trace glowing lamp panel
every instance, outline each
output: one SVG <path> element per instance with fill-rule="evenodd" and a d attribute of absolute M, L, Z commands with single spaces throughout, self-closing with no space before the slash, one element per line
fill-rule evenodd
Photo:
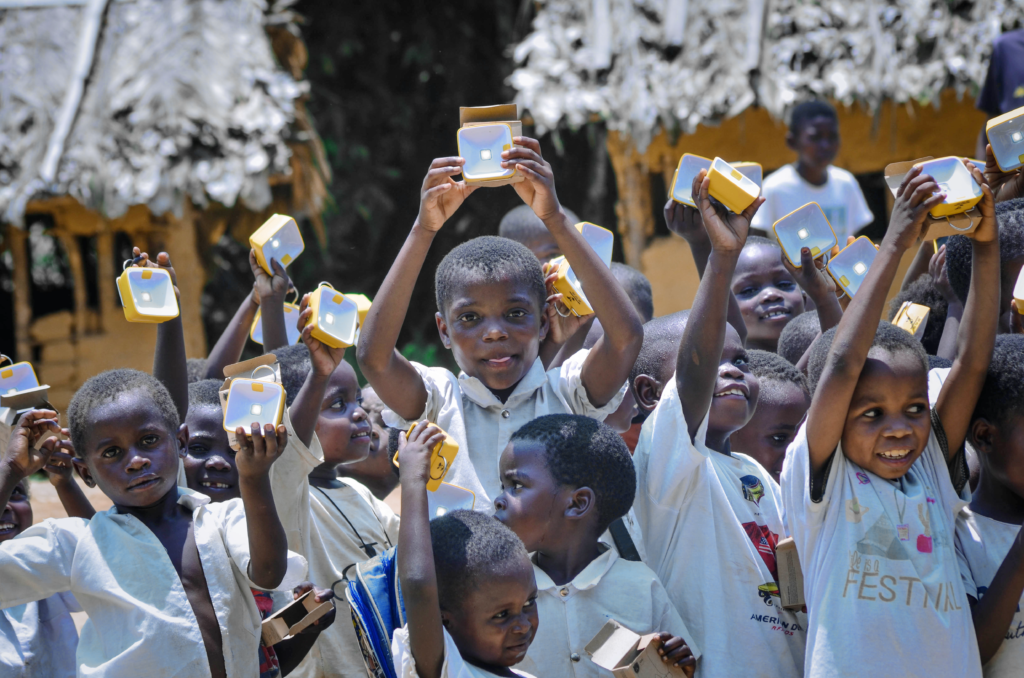
<path fill-rule="evenodd" d="M 734 168 L 720 158 L 716 158 L 713 163 L 712 168 L 723 175 L 733 184 L 741 189 L 750 196 L 756 198 L 760 192 L 759 186 L 753 181 L 738 170 Z"/>
<path fill-rule="evenodd" d="M 278 383 L 243 379 L 235 379 L 231 384 L 225 409 L 224 429 L 233 431 L 241 425 L 248 433 L 254 423 L 262 428 L 268 424 L 276 426 L 280 423 L 280 415 L 284 398 L 284 391 Z"/>
<path fill-rule="evenodd" d="M 777 221 L 774 228 L 777 237 L 787 256 L 792 263 L 799 265 L 801 248 L 807 247 L 814 258 L 829 250 L 837 244 L 836 237 L 820 207 L 812 202 Z"/>
<path fill-rule="evenodd" d="M 355 303 L 341 294 L 325 288 L 321 288 L 321 296 L 318 310 L 317 325 L 320 330 L 351 346 L 355 344 L 359 318 L 358 309 Z"/>
<path fill-rule="evenodd" d="M 940 190 L 947 193 L 943 203 L 949 205 L 974 199 L 982 195 L 981 189 L 965 165 L 958 158 L 950 157 L 922 163 L 922 173 L 929 175 L 939 184 Z"/>
<path fill-rule="evenodd" d="M 8 395 L 22 391 L 38 387 L 39 383 L 33 370 L 29 363 L 24 362 L 0 367 L 0 394 Z"/>
<path fill-rule="evenodd" d="M 463 171 L 464 178 L 468 181 L 477 181 L 501 179 L 513 176 L 514 168 L 501 168 L 501 154 L 512 147 L 511 128 L 505 124 L 495 124 L 461 128 L 458 132 L 459 149 L 461 157 L 465 160 Z"/>
<path fill-rule="evenodd" d="M 999 166 L 1003 171 L 1011 171 L 1024 165 L 1024 111 L 1019 110 L 1019 115 L 993 127 L 988 134 L 988 138 Z"/>
<path fill-rule="evenodd" d="M 128 270 L 128 282 L 135 308 L 140 315 L 159 317 L 177 315 L 177 305 L 170 277 L 167 272 L 153 269 L 136 268 Z"/>
<path fill-rule="evenodd" d="M 586 242 L 592 247 L 600 259 L 608 266 L 610 266 L 614 243 L 614 236 L 611 231 L 602 227 L 586 222 L 576 225 Z"/>
<path fill-rule="evenodd" d="M 304 245 L 297 225 L 293 218 L 289 220 L 277 231 L 270 236 L 262 248 L 263 258 L 269 264 L 272 258 L 280 262 L 283 266 L 287 266 L 299 256 L 304 249 Z"/>
<path fill-rule="evenodd" d="M 687 154 L 682 157 L 677 170 L 672 195 L 675 201 L 695 206 L 695 201 L 692 195 L 692 182 L 701 169 L 710 170 L 711 161 L 698 156 Z"/>

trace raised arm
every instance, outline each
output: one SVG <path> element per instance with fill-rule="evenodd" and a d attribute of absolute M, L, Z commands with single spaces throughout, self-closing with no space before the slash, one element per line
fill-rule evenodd
<path fill-rule="evenodd" d="M 627 379 L 640 349 L 643 338 L 642 322 L 626 293 L 593 249 L 568 220 L 558 201 L 551 165 L 542 158 L 539 142 L 527 137 L 515 137 L 513 148 L 502 153 L 502 167 L 515 166 L 527 180 L 514 185 L 518 194 L 544 223 L 580 281 L 605 331 L 584 362 L 581 378 L 591 403 L 598 408 L 606 404 L 618 393 Z"/>
<path fill-rule="evenodd" d="M 61 434 L 64 439 L 55 447 L 53 452 L 49 457 L 43 469 L 57 493 L 59 499 L 68 516 L 87 519 L 91 519 L 95 513 L 94 508 L 73 476 L 73 450 L 68 437 L 70 432 L 66 429 L 61 429 Z"/>
<path fill-rule="evenodd" d="M 378 292 L 361 330 L 357 358 L 361 370 L 382 401 L 402 418 L 414 419 L 422 414 L 426 406 L 427 391 L 420 375 L 410 363 L 395 350 L 416 282 L 431 244 L 437 232 L 475 188 L 450 178 L 462 171 L 463 159 L 458 157 L 436 158 L 431 164 L 421 188 L 420 210 L 409 235 Z"/>
<path fill-rule="evenodd" d="M 308 308 L 309 293 L 301 299 L 298 326 L 302 331 L 301 337 L 310 354 L 311 368 L 301 389 L 289 409 L 289 414 L 294 432 L 302 444 L 308 447 L 311 441 L 321 409 L 327 386 L 331 376 L 344 357 L 345 348 L 332 348 L 312 337 L 312 327 L 307 325 L 312 316 L 312 309 Z"/>
<path fill-rule="evenodd" d="M 942 245 L 932 257 L 929 263 L 929 272 L 935 286 L 947 302 L 947 311 L 942 333 L 936 355 L 951 361 L 956 358 L 957 340 L 960 324 L 963 314 L 963 305 L 949 284 L 947 272 L 945 267 L 946 253 L 946 246 Z"/>
<path fill-rule="evenodd" d="M 261 588 L 271 590 L 276 589 L 286 576 L 288 547 L 286 534 L 275 507 L 269 474 L 271 466 L 287 445 L 287 433 L 284 424 L 275 428 L 269 423 L 262 431 L 257 423 L 253 423 L 249 437 L 244 427 L 238 427 L 235 432 L 241 446 L 235 457 L 239 476 L 239 488 L 246 516 L 247 533 L 250 553 L 249 576 L 252 582 Z"/>
<path fill-rule="evenodd" d="M 995 205 L 992 193 L 980 171 L 965 161 L 982 188 L 983 197 L 979 207 L 982 215 L 981 222 L 972 235 L 972 275 L 970 289 L 957 335 L 956 357 L 935 405 L 947 438 L 949 452 L 952 456 L 959 451 L 966 437 L 972 414 L 987 373 L 996 336 L 1000 311 L 1000 260 Z"/>
<path fill-rule="evenodd" d="M 223 368 L 239 361 L 257 311 L 259 307 L 259 300 L 254 291 L 245 298 L 210 352 L 206 364 L 205 379 L 224 379 Z"/>
<path fill-rule="evenodd" d="M 410 647 L 420 678 L 439 678 L 443 664 L 445 643 L 430 530 L 426 485 L 429 478 L 429 461 L 432 448 L 443 439 L 443 433 L 435 426 L 420 421 L 410 432 L 407 440 L 404 432 L 399 434 L 399 455 L 401 468 L 402 528 L 399 534 L 397 565 L 407 617 Z"/>
<path fill-rule="evenodd" d="M 699 278 L 703 278 L 712 249 L 710 241 L 699 212 L 696 208 L 676 202 L 670 197 L 666 203 L 663 213 L 668 229 L 686 240 L 692 254 Z M 728 321 L 739 334 L 741 341 L 745 346 L 747 330 L 743 316 L 730 284 L 730 290 L 728 306 Z"/>
<path fill-rule="evenodd" d="M 895 202 L 888 230 L 877 255 L 857 293 L 851 301 L 839 323 L 829 356 L 814 395 L 807 419 L 807 432 L 811 468 L 814 473 L 820 472 L 840 442 L 851 400 L 876 332 L 884 307 L 886 295 L 894 279 L 903 252 L 920 241 L 924 220 L 928 211 L 944 199 L 937 184 L 930 176 L 920 174 L 920 168 L 913 168 L 905 177 Z"/>
<path fill-rule="evenodd" d="M 275 274 L 271 276 L 257 262 L 254 251 L 250 250 L 249 261 L 254 277 L 254 292 L 260 306 L 264 346 L 264 354 L 288 345 L 288 340 L 283 309 L 285 299 L 292 284 L 282 264 L 272 257 L 270 262 Z"/>
<path fill-rule="evenodd" d="M 22 415 L 12 432 L 6 448 L 0 457 L 0 506 L 6 506 L 16 485 L 44 467 L 58 444 L 57 438 L 48 438 L 37 451 L 35 446 L 41 436 L 47 432 L 60 433 L 61 430 L 57 422 L 57 413 L 52 410 L 31 410 Z"/>
<path fill-rule="evenodd" d="M 176 407 L 181 421 L 185 420 L 188 409 L 188 380 L 184 336 L 180 312 L 176 318 L 160 323 L 157 329 L 157 339 L 154 355 L 153 374 L 167 389 Z M 164 268 L 170 275 L 180 310 L 181 298 L 176 282 L 176 275 L 167 252 L 159 252 L 156 263 L 136 246 L 133 250 L 133 266 Z"/>
<path fill-rule="evenodd" d="M 800 251 L 801 261 L 801 268 L 794 267 L 784 254 L 780 254 L 783 265 L 791 274 L 807 295 L 814 303 L 818 313 L 820 329 L 824 333 L 839 323 L 843 314 L 843 310 L 835 294 L 836 290 L 835 282 L 824 268 L 824 262 L 813 258 L 808 248 L 804 247 Z"/>
<path fill-rule="evenodd" d="M 702 219 L 712 248 L 679 347 L 676 376 L 678 389 L 690 437 L 694 438 L 711 404 L 718 375 L 718 370 L 724 344 L 732 279 L 736 264 L 747 237 L 751 219 L 764 201 L 760 196 L 741 214 L 719 214 L 711 203 L 708 191 L 710 181 L 704 169 L 694 179 L 692 191 L 698 198 Z"/>
<path fill-rule="evenodd" d="M 1024 532 L 1019 532 L 983 597 L 978 600 L 968 596 L 982 665 L 986 664 L 995 654 L 1006 637 L 1016 613 L 1024 588 Z"/>

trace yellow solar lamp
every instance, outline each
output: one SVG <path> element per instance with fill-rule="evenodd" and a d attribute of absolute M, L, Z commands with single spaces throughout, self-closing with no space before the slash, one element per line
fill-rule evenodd
<path fill-rule="evenodd" d="M 358 337 L 359 315 L 359 308 L 356 302 L 334 289 L 330 284 L 322 282 L 309 298 L 309 306 L 313 312 L 309 322 L 312 327 L 312 337 L 333 348 L 343 348 L 355 345 Z"/>
<path fill-rule="evenodd" d="M 923 337 L 930 312 L 930 307 L 907 301 L 902 304 L 892 322 L 895 325 L 905 330 L 920 340 Z"/>
<path fill-rule="evenodd" d="M 253 378 L 235 378 L 231 380 L 224 410 L 223 428 L 229 432 L 234 432 L 240 426 L 246 430 L 247 435 L 251 437 L 251 428 L 253 424 L 259 424 L 261 430 L 269 423 L 276 428 L 281 422 L 285 404 L 285 392 L 282 385 L 273 380 L 275 371 L 268 365 L 262 365 L 270 371 L 271 381 Z M 260 370 L 253 370 L 253 376 Z"/>
<path fill-rule="evenodd" d="M 851 297 L 856 294 L 877 253 L 877 249 L 870 239 L 865 236 L 861 236 L 841 251 L 827 263 L 827 270 L 842 290 Z"/>
<path fill-rule="evenodd" d="M 939 185 L 939 189 L 947 194 L 946 199 L 930 211 L 932 217 L 939 218 L 961 213 L 970 210 L 981 200 L 982 194 L 981 188 L 960 158 L 953 156 L 944 157 L 919 163 L 914 167 L 920 167 L 923 173 L 931 176 Z M 966 232 L 973 230 L 974 225 L 972 219 L 972 225 L 963 231 Z"/>
<path fill-rule="evenodd" d="M 293 344 L 299 342 L 301 338 L 301 332 L 297 326 L 298 317 L 300 312 L 299 306 L 293 303 L 284 302 L 283 307 L 288 344 Z M 258 309 L 251 328 L 250 337 L 257 344 L 264 345 L 261 317 L 262 309 Z"/>
<path fill-rule="evenodd" d="M 822 209 L 816 202 L 810 202 L 781 218 L 773 224 L 773 231 L 785 255 L 796 268 L 801 266 L 800 252 L 803 247 L 808 247 L 813 258 L 824 255 L 838 244 L 836 235 Z"/>
<path fill-rule="evenodd" d="M 571 268 L 567 259 L 563 258 L 558 262 L 557 277 L 553 284 L 555 291 L 563 295 L 562 301 L 569 311 L 577 316 L 582 316 L 594 313 L 589 301 L 584 293 L 580 282 Z M 581 222 L 575 226 L 586 241 L 594 250 L 606 266 L 610 266 L 614 240 L 614 235 L 609 230 L 589 222 Z"/>
<path fill-rule="evenodd" d="M 697 207 L 692 191 L 692 184 L 694 179 L 699 173 L 701 169 L 710 170 L 713 161 L 703 157 L 691 154 L 684 154 L 680 159 L 674 176 L 671 194 L 674 201 L 693 207 Z"/>
<path fill-rule="evenodd" d="M 440 482 L 436 490 L 427 492 L 428 506 L 428 513 L 431 519 L 440 517 L 454 510 L 473 510 L 475 506 L 475 494 L 469 490 L 452 484 Z"/>
<path fill-rule="evenodd" d="M 366 295 L 357 293 L 347 293 L 343 296 L 355 303 L 358 310 L 358 325 L 356 333 L 356 344 L 358 341 L 362 327 L 373 303 Z"/>
<path fill-rule="evenodd" d="M 1024 165 L 1024 107 L 1020 107 L 990 120 L 986 123 L 986 133 L 998 166 L 1004 172 L 1015 170 Z"/>
<path fill-rule="evenodd" d="M 32 366 L 29 362 L 14 363 L 10 357 L 0 354 L 0 394 L 9 395 L 30 389 L 37 388 L 40 384 Z M 3 366 L 4 362 L 11 363 Z"/>
<path fill-rule="evenodd" d="M 431 452 L 430 465 L 430 473 L 426 488 L 428 492 L 437 491 L 459 451 L 459 444 L 447 433 L 443 431 L 444 439 L 436 444 Z M 399 454 L 397 451 L 393 458 L 394 466 L 399 467 Z M 406 432 L 411 432 L 415 425 Z"/>
<path fill-rule="evenodd" d="M 720 158 L 716 157 L 712 163 L 709 173 L 709 194 L 723 204 L 731 211 L 738 214 L 750 206 L 760 193 L 760 187 L 753 181 L 731 165 Z"/>
<path fill-rule="evenodd" d="M 1017 305 L 1018 313 L 1024 315 L 1024 269 L 1022 269 L 1014 286 L 1013 297 Z"/>
<path fill-rule="evenodd" d="M 464 180 L 468 183 L 476 183 L 510 178 L 516 173 L 515 167 L 503 168 L 501 154 L 513 146 L 511 127 L 504 123 L 494 123 L 459 128 L 457 138 L 459 154 L 465 161 L 462 170 Z"/>
<path fill-rule="evenodd" d="M 746 177 L 750 179 L 761 189 L 763 185 L 763 169 L 761 164 L 754 162 L 738 162 L 731 163 L 733 167 Z"/>
<path fill-rule="evenodd" d="M 132 260 L 128 260 L 122 273 L 117 280 L 117 287 L 126 319 L 130 322 L 143 323 L 161 323 L 178 317 L 179 309 L 170 275 L 165 269 L 129 266 Z"/>
<path fill-rule="evenodd" d="M 275 274 L 269 262 L 273 258 L 286 267 L 300 255 L 304 249 L 304 243 L 299 229 L 294 219 L 286 215 L 274 214 L 250 236 L 249 241 L 259 265 L 271 275 Z"/>

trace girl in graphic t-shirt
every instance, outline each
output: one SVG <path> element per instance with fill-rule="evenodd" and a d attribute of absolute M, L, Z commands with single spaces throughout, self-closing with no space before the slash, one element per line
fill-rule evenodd
<path fill-rule="evenodd" d="M 916 169 L 907 174 L 896 200 L 889 228 L 876 259 L 837 328 L 825 334 L 812 351 L 810 370 L 814 393 L 807 420 L 789 451 L 782 482 L 787 519 L 803 565 L 809 616 L 805 665 L 805 676 L 864 675 L 937 675 L 982 676 L 971 615 L 953 548 L 954 520 L 967 477 L 963 445 L 992 352 L 999 311 L 998 233 L 992 195 L 980 171 L 968 165 L 976 181 L 983 186 L 982 221 L 973 235 L 973 277 L 958 340 L 958 355 L 933 409 L 929 409 L 926 356 L 920 343 L 901 329 L 878 320 L 902 254 L 920 241 L 926 213 L 944 199 L 935 180 Z"/>

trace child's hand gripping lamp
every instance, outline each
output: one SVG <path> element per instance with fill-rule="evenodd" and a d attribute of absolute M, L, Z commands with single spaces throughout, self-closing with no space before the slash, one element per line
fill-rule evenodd
<path fill-rule="evenodd" d="M 126 319 L 130 322 L 143 323 L 161 323 L 179 317 L 179 308 L 170 273 L 162 268 L 129 266 L 133 260 L 126 260 L 122 274 L 117 278 L 117 288 Z"/>
<path fill-rule="evenodd" d="M 275 375 L 274 370 L 268 365 L 263 365 L 253 371 L 253 378 L 236 378 L 231 380 L 224 410 L 223 429 L 233 434 L 239 426 L 245 429 L 247 436 L 251 436 L 251 426 L 257 423 L 262 431 L 268 423 L 276 428 L 281 422 L 285 404 L 285 392 L 282 385 L 274 381 Z M 255 374 L 261 368 L 269 369 L 271 381 L 255 378 Z"/>
<path fill-rule="evenodd" d="M 823 211 L 816 202 L 810 202 L 779 219 L 773 226 L 773 230 L 784 254 L 794 267 L 801 267 L 801 249 L 807 246 L 813 259 L 826 255 L 838 244 L 836 235 Z"/>
<path fill-rule="evenodd" d="M 760 193 L 760 187 L 753 181 L 731 165 L 716 156 L 707 175 L 710 177 L 709 186 L 709 195 L 715 198 L 733 212 L 737 214 L 741 213 L 754 202 Z"/>
<path fill-rule="evenodd" d="M 555 291 L 563 295 L 562 302 L 571 313 L 577 316 L 582 316 L 594 313 L 578 279 L 566 259 L 563 257 L 558 260 L 557 277 L 553 284 Z M 582 222 L 575 225 L 576 228 L 606 266 L 610 266 L 614 239 L 612 232 L 604 228 L 588 222 Z"/>
<path fill-rule="evenodd" d="M 286 215 L 274 214 L 250 236 L 249 242 L 255 254 L 258 263 L 269 275 L 275 275 L 269 261 L 273 258 L 286 267 L 300 255 L 304 249 L 304 243 L 297 225 L 292 217 Z"/>
<path fill-rule="evenodd" d="M 516 167 L 503 168 L 501 154 L 513 146 L 511 126 L 504 123 L 494 123 L 459 128 L 457 135 L 458 153 L 465 161 L 462 172 L 465 183 L 478 183 L 508 179 L 516 174 Z"/>
<path fill-rule="evenodd" d="M 360 319 L 360 307 L 352 298 L 337 291 L 328 283 L 322 282 L 309 298 L 309 307 L 313 312 L 308 324 L 312 326 L 312 337 L 333 348 L 345 348 L 357 344 Z"/>
<path fill-rule="evenodd" d="M 444 436 L 443 440 L 436 444 L 432 450 L 429 465 L 429 477 L 426 488 L 428 492 L 437 491 L 459 451 L 459 445 L 447 432 L 441 431 Z M 394 466 L 399 467 L 399 454 L 397 451 L 393 458 Z M 407 435 L 415 427 L 415 423 L 406 433 Z"/>
<path fill-rule="evenodd" d="M 947 194 L 943 202 L 933 208 L 930 213 L 935 219 L 962 213 L 971 209 L 982 199 L 982 189 L 959 157 L 949 156 L 919 163 L 915 166 L 921 168 L 921 172 L 932 177 L 939 185 L 940 190 Z M 974 230 L 974 223 L 972 219 L 972 225 L 961 232 L 965 234 Z"/>
<path fill-rule="evenodd" d="M 301 332 L 297 326 L 297 322 L 299 314 L 299 305 L 285 301 L 283 307 L 288 344 L 293 344 L 299 342 L 301 338 Z M 257 312 L 251 327 L 250 338 L 256 343 L 263 345 L 262 314 L 261 307 Z M 296 288 L 291 289 L 298 295 Z"/>
<path fill-rule="evenodd" d="M 827 263 L 826 268 L 837 284 L 846 294 L 852 297 L 856 294 L 877 253 L 877 247 L 866 236 L 861 236 L 841 251 Z"/>

